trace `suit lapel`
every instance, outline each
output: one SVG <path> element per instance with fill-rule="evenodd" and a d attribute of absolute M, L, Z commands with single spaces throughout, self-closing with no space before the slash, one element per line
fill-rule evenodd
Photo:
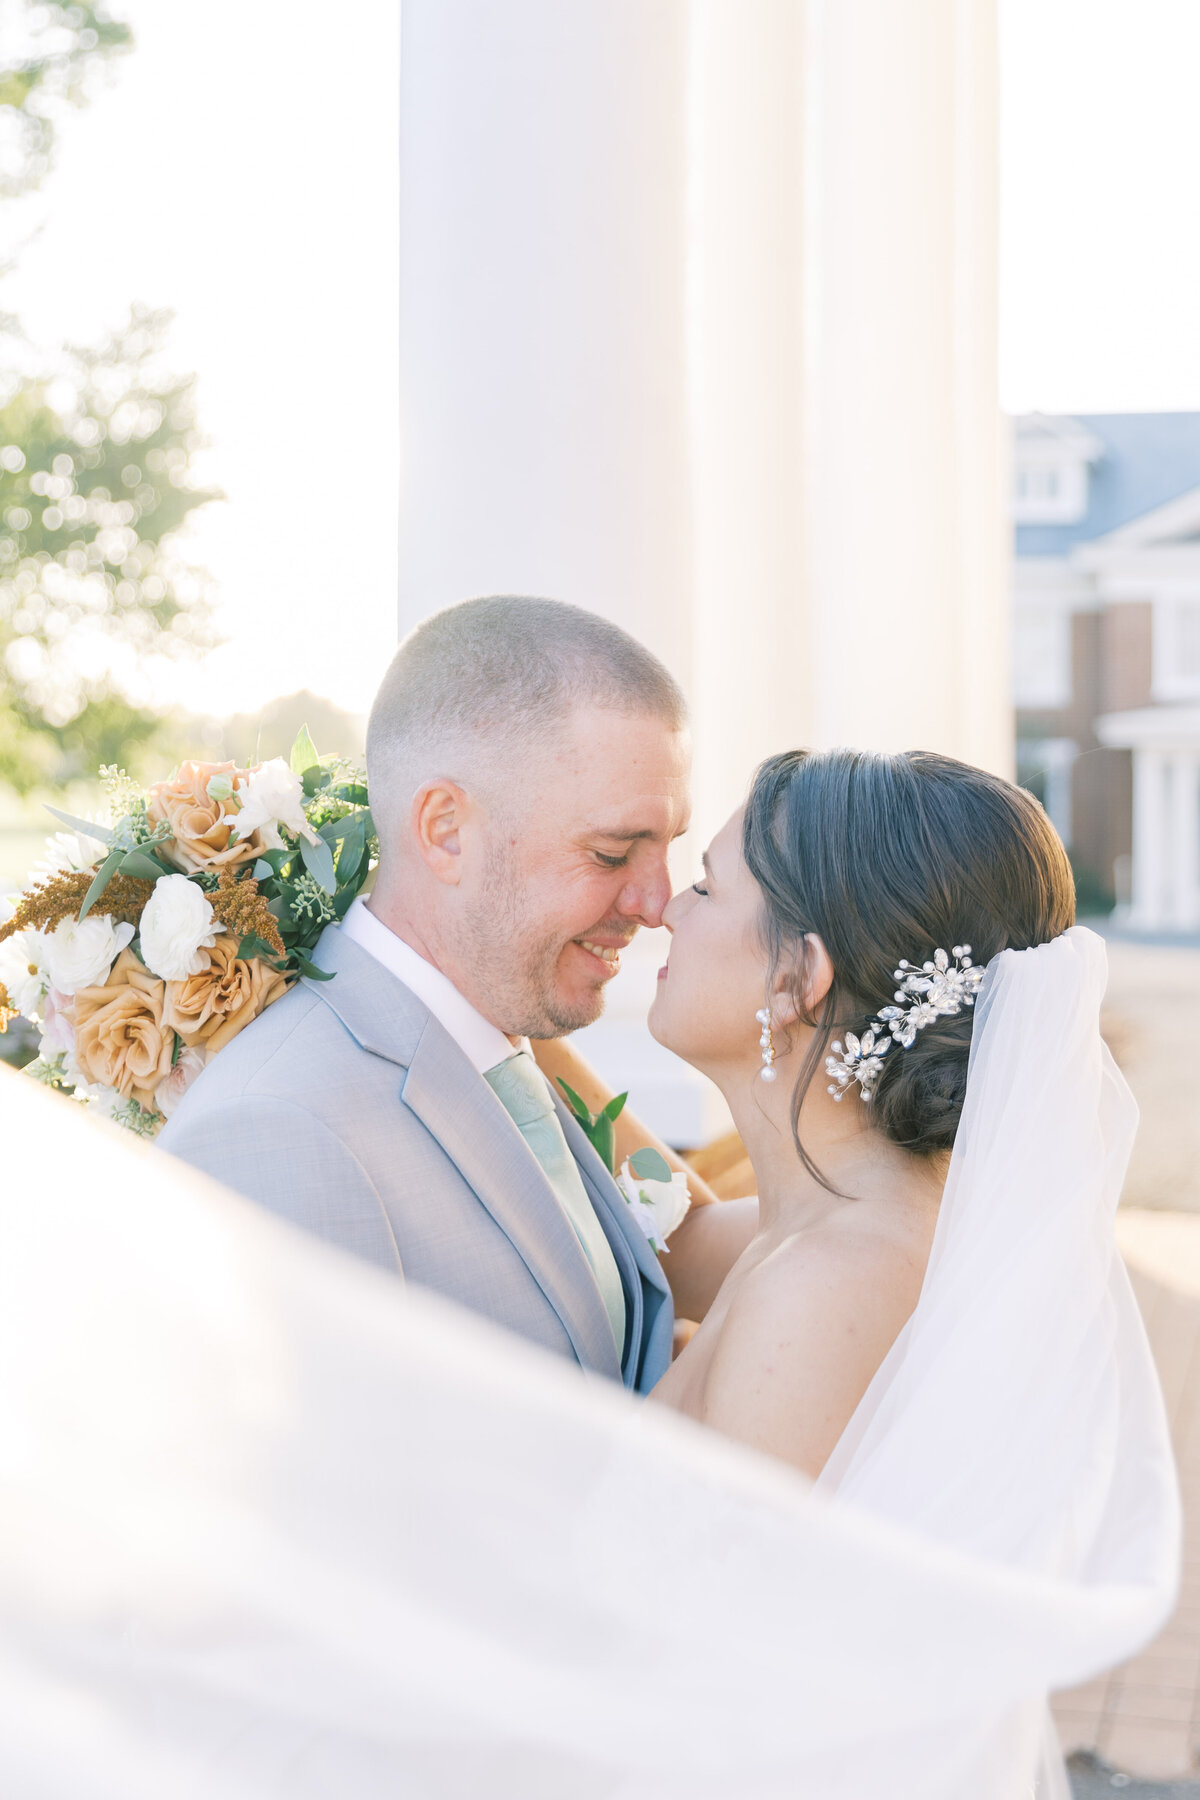
<path fill-rule="evenodd" d="M 554 1095 L 555 1102 L 568 1143 L 620 1270 L 630 1312 L 629 1349 L 622 1374 L 627 1387 L 635 1384 L 645 1323 L 645 1300 L 642 1282 L 668 1296 L 670 1290 L 657 1256 L 634 1219 L 607 1168 L 569 1109 Z"/>
<path fill-rule="evenodd" d="M 587 1258 L 536 1158 L 491 1088 L 424 1004 L 407 987 L 335 925 L 328 926 L 318 943 L 313 961 L 338 979 L 302 982 L 334 1012 L 362 1047 L 405 1068 L 401 1097 L 441 1145 L 524 1262 L 562 1324 L 582 1365 L 622 1379 L 605 1306 Z M 618 1264 L 631 1313 L 629 1368 L 637 1365 L 644 1312 L 640 1276 L 665 1292 L 666 1284 L 653 1252 L 631 1218 L 600 1158 L 556 1095 L 555 1102 L 567 1139 Z"/>
<path fill-rule="evenodd" d="M 606 1309 L 588 1260 L 543 1170 L 498 1098 L 435 1018 L 428 1014 L 402 1085 L 402 1099 L 440 1143 L 501 1230 L 517 1250 L 561 1322 L 582 1364 L 619 1380 L 621 1373 Z"/>

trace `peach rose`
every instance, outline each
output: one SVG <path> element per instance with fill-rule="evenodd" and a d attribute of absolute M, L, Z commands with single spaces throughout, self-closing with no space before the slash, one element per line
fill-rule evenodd
<path fill-rule="evenodd" d="M 261 959 L 242 959 L 237 956 L 236 940 L 223 937 L 201 953 L 207 960 L 202 972 L 167 984 L 162 1018 L 188 1044 L 213 1053 L 221 1049 L 288 988 L 288 977 Z"/>
<path fill-rule="evenodd" d="M 80 989 L 74 997 L 75 1062 L 87 1081 L 117 1090 L 124 1098 L 131 1098 L 147 1110 L 154 1111 L 154 1094 L 171 1070 L 175 1036 L 164 1020 L 164 983 L 149 972 L 130 949 L 121 951 L 104 985 Z"/>
<path fill-rule="evenodd" d="M 151 787 L 146 816 L 151 823 L 169 823 L 173 836 L 162 848 L 184 873 L 191 873 L 201 869 L 237 868 L 261 855 L 262 839 L 257 830 L 231 844 L 231 834 L 236 827 L 239 807 L 234 796 L 246 787 L 250 775 L 232 762 L 220 763 L 184 762 L 174 779 Z M 214 798 L 207 792 L 212 777 L 225 777 L 232 791 L 230 798 Z"/>

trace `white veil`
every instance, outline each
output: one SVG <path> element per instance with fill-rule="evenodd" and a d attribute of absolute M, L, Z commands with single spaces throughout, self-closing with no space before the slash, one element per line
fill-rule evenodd
<path fill-rule="evenodd" d="M 1076 1683 L 1135 1650 L 1162 1622 L 1174 1596 L 1179 1517 L 1158 1387 L 1112 1244 L 1111 1213 L 1131 1122 L 1127 1097 L 1097 1043 L 1103 949 L 1079 931 L 1047 949 L 999 959 L 981 999 L 969 1103 L 926 1290 L 910 1328 L 866 1398 L 818 1491 L 790 1472 L 608 1387 L 306 1238 L 14 1076 L 0 1081 L 5 1170 L 0 1213 L 0 1787 L 9 1800 L 738 1800 L 1014 1800 L 1029 1793 L 1046 1689 Z"/>

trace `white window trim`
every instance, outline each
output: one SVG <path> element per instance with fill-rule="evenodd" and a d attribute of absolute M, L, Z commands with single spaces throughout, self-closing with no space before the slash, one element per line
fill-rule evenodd
<path fill-rule="evenodd" d="M 1152 663 L 1151 686 L 1153 699 L 1158 702 L 1194 701 L 1200 698 L 1200 669 L 1190 673 L 1180 672 L 1180 640 L 1183 608 L 1200 609 L 1200 587 L 1190 591 L 1156 595 L 1153 601 L 1152 622 Z"/>

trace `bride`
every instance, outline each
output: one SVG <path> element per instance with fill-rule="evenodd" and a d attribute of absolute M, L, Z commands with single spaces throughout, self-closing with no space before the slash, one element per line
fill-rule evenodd
<path fill-rule="evenodd" d="M 1066 853 L 1041 809 L 1027 793 L 991 775 L 931 754 L 795 753 L 775 757 L 760 770 L 746 808 L 723 827 L 704 859 L 704 878 L 672 901 L 666 920 L 674 940 L 649 1019 L 655 1037 L 709 1075 L 722 1090 L 755 1169 L 759 1203 L 757 1231 L 725 1279 L 697 1334 L 656 1389 L 656 1398 L 817 1476 L 919 1299 L 966 1092 L 977 974 L 1000 953 L 1050 944 L 1073 924 L 1074 886 Z M 920 967 L 940 953 L 949 963 L 944 1010 L 919 972 L 900 995 L 904 964 Z M 874 1054 L 852 1056 L 874 1026 Z"/>

